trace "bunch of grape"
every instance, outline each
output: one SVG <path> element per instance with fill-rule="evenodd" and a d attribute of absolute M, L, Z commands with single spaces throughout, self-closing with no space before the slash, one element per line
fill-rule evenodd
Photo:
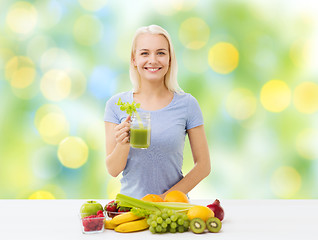
<path fill-rule="evenodd" d="M 147 219 L 147 223 L 150 225 L 149 230 L 153 233 L 164 233 L 168 232 L 173 233 L 179 232 L 181 233 L 187 231 L 188 231 L 190 222 L 185 212 L 180 212 L 169 209 L 163 209 L 163 210 L 149 215 Z"/>

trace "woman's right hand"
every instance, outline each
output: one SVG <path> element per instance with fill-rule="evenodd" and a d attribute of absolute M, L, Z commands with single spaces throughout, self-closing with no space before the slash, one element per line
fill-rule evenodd
<path fill-rule="evenodd" d="M 131 123 L 130 122 L 131 119 L 130 114 L 124 121 L 115 127 L 115 138 L 117 143 L 122 144 L 128 144 L 129 142 L 129 135 L 130 127 Z"/>

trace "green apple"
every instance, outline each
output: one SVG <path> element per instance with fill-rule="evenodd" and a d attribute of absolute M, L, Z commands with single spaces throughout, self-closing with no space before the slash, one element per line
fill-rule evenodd
<path fill-rule="evenodd" d="M 102 210 L 103 212 L 103 208 L 101 204 L 96 201 L 90 200 L 92 201 L 87 201 L 82 205 L 80 209 L 80 213 L 82 218 L 92 215 L 96 215 L 97 213 L 97 211 Z"/>

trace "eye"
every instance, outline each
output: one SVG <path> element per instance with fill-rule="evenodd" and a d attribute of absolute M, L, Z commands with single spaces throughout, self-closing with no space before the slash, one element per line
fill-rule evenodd
<path fill-rule="evenodd" d="M 148 52 L 141 52 L 140 55 L 148 55 Z"/>
<path fill-rule="evenodd" d="M 164 52 L 159 52 L 156 54 L 161 55 L 166 55 L 166 53 Z"/>

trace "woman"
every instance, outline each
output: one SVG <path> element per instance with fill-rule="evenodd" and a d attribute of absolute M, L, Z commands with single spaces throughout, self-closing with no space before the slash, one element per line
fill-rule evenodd
<path fill-rule="evenodd" d="M 121 188 L 121 193 L 137 198 L 141 198 L 147 194 L 158 194 L 163 198 L 169 191 L 178 190 L 186 194 L 210 173 L 210 160 L 208 146 L 204 130 L 202 113 L 196 99 L 188 93 L 184 93 L 179 87 L 177 81 L 177 62 L 169 34 L 163 29 L 155 24 L 137 30 L 133 40 L 131 52 L 130 78 L 134 87 L 132 91 L 121 93 L 114 96 L 107 101 L 104 118 L 106 134 L 106 165 L 109 173 L 114 177 L 118 176 L 122 171 Z M 135 149 L 130 147 L 129 140 L 130 116 L 120 110 L 116 104 L 119 98 L 124 102 L 133 102 L 140 103 L 140 112 L 151 112 L 151 146 L 147 149 Z M 184 176 L 182 174 L 183 152 L 186 133 L 188 135 L 194 162 L 194 166 L 190 172 Z"/>

